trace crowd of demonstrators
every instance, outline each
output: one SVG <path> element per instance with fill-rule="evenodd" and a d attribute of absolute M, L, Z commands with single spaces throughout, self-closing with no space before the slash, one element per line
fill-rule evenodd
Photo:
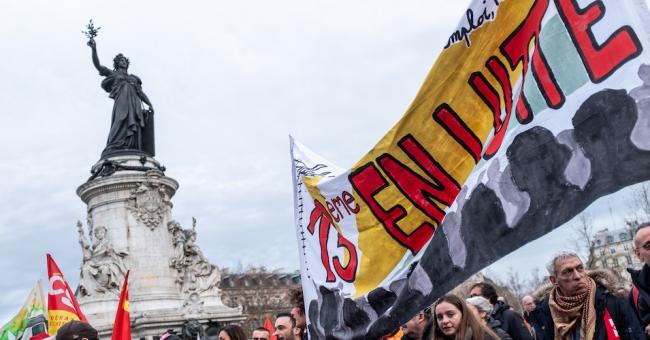
<path fill-rule="evenodd" d="M 76 320 L 68 322 L 59 328 L 54 339 L 59 340 L 99 340 L 98 334 L 97 330 L 88 323 Z"/>
<path fill-rule="evenodd" d="M 271 336 L 270 331 L 263 327 L 259 327 L 255 329 L 254 328 L 252 335 L 252 340 L 270 340 Z"/>
<path fill-rule="evenodd" d="M 641 270 L 628 269 L 632 282 L 631 290 L 618 286 L 618 279 L 609 270 L 594 270 L 588 271 L 577 253 L 565 250 L 555 253 L 547 264 L 549 282 L 530 295 L 524 296 L 521 301 L 523 314 L 516 312 L 504 300 L 499 298 L 495 286 L 486 282 L 473 284 L 467 293 L 470 297 L 465 300 L 455 295 L 446 295 L 437 300 L 432 307 L 426 308 L 402 325 L 400 329 L 381 339 L 424 340 L 451 339 L 470 340 L 635 340 L 650 339 L 650 223 L 643 223 L 636 229 L 634 237 L 634 253 L 644 264 Z M 263 326 L 252 331 L 252 340 L 269 340 L 273 335 L 278 340 L 297 340 L 308 339 L 303 293 L 301 289 L 294 289 L 288 294 L 292 309 L 288 312 L 276 315 L 273 332 Z M 72 321 L 60 327 L 55 340 L 98 340 L 98 332 L 86 322 Z M 211 325 L 205 332 L 205 340 L 244 340 L 249 338 L 238 324 L 221 326 Z M 172 331 L 162 335 L 159 340 L 182 340 Z"/>
<path fill-rule="evenodd" d="M 219 332 L 218 339 L 221 340 L 247 340 L 247 337 L 243 329 L 238 325 L 234 324 L 230 324 L 223 327 Z"/>
<path fill-rule="evenodd" d="M 488 300 L 493 306 L 490 316 L 494 319 L 499 321 L 501 325 L 499 326 L 514 340 L 533 340 L 532 336 L 524 321 L 523 317 L 519 314 L 511 309 L 509 305 L 504 300 L 500 300 L 495 287 L 487 282 L 481 282 L 473 285 L 470 289 L 470 297 L 480 296 Z"/>
<path fill-rule="evenodd" d="M 301 287 L 297 287 L 289 290 L 289 298 L 292 308 L 290 312 L 291 316 L 295 321 L 298 332 L 301 339 L 307 339 L 307 328 L 303 292 Z"/>
<path fill-rule="evenodd" d="M 501 328 L 501 322 L 491 317 L 491 312 L 493 311 L 494 307 L 487 299 L 481 296 L 474 296 L 465 300 L 469 308 L 474 314 L 477 319 L 484 325 L 489 327 L 500 339 L 505 340 L 511 340 L 510 335 Z"/>

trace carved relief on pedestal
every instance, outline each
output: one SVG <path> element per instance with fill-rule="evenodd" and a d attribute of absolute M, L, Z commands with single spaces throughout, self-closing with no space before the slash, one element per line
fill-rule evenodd
<path fill-rule="evenodd" d="M 93 296 L 107 294 L 119 295 L 119 290 L 127 270 L 122 259 L 128 255 L 126 252 L 117 252 L 106 237 L 107 228 L 103 226 L 99 226 L 94 228 L 90 236 L 93 240 L 92 245 L 88 243 L 82 224 L 78 221 L 77 225 L 79 233 L 79 242 L 82 248 L 83 256 L 79 286 L 79 291 L 82 296 Z"/>
<path fill-rule="evenodd" d="M 191 309 L 196 308 L 200 309 L 201 305 L 199 298 L 199 294 L 213 289 L 217 289 L 221 278 L 219 269 L 214 265 L 209 262 L 200 249 L 195 243 L 197 235 L 196 230 L 196 219 L 193 218 L 193 224 L 192 229 L 183 229 L 179 223 L 171 220 L 168 224 L 168 230 L 172 236 L 172 241 L 174 248 L 174 255 L 170 261 L 170 266 L 178 272 L 177 281 L 181 294 L 186 302 L 184 307 Z"/>
<path fill-rule="evenodd" d="M 146 181 L 138 184 L 137 188 L 133 189 L 129 198 L 127 207 L 130 212 L 135 216 L 137 220 L 144 224 L 152 230 L 159 226 L 162 222 L 166 214 L 172 207 L 169 196 L 163 186 L 159 183 L 151 181 Z"/>

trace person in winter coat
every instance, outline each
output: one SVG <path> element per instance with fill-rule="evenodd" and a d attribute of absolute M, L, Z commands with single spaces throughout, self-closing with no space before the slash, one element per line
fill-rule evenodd
<path fill-rule="evenodd" d="M 432 308 L 428 307 L 421 311 L 403 325 L 401 327 L 403 334 L 402 340 L 417 340 L 426 339 L 424 336 L 428 329 L 432 328 L 431 319 L 431 309 Z"/>
<path fill-rule="evenodd" d="M 549 273 L 549 279 L 552 285 L 539 305 L 542 333 L 537 335 L 539 340 L 576 340 L 592 340 L 617 339 L 626 340 L 630 339 L 639 340 L 645 339 L 639 322 L 628 302 L 612 294 L 616 280 L 608 278 L 604 271 L 587 273 L 581 259 L 575 252 L 567 251 L 560 251 L 553 256 L 547 266 Z"/>
<path fill-rule="evenodd" d="M 530 295 L 527 295 L 522 298 L 522 305 L 524 310 L 523 315 L 524 319 L 532 329 L 533 337 L 537 339 L 537 334 L 541 332 L 541 324 L 539 320 L 539 314 L 540 312 L 538 308 L 534 297 Z"/>
<path fill-rule="evenodd" d="M 498 320 L 494 319 L 490 316 L 493 307 L 488 300 L 480 296 L 471 297 L 465 300 L 469 308 L 480 321 L 484 325 L 488 326 L 501 340 L 510 340 L 512 339 L 507 332 L 506 332 L 501 328 L 501 324 Z"/>
<path fill-rule="evenodd" d="M 441 297 L 434 306 L 434 319 L 431 340 L 438 340 L 442 339 L 447 340 L 499 340 L 498 336 L 486 326 L 481 324 L 470 310 L 463 300 L 455 295 L 452 294 Z"/>
<path fill-rule="evenodd" d="M 630 295 L 630 303 L 637 315 L 644 330 L 646 337 L 650 338 L 650 227 L 650 223 L 643 223 L 636 230 L 634 240 L 635 250 L 635 254 L 644 264 L 642 270 L 627 269 L 630 274 L 633 286 Z"/>
<path fill-rule="evenodd" d="M 488 283 L 484 282 L 480 282 L 473 285 L 470 290 L 470 296 L 481 296 L 485 298 L 494 306 L 491 315 L 492 318 L 498 320 L 501 324 L 501 328 L 508 333 L 513 340 L 533 340 L 532 334 L 529 331 L 525 324 L 523 317 L 515 311 L 511 310 L 509 305 L 502 301 L 498 301 L 498 296 L 495 287 Z"/>

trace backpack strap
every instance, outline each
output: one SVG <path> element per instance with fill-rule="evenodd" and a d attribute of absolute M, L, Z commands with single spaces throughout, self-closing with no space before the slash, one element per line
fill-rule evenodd
<path fill-rule="evenodd" d="M 640 294 L 639 289 L 635 286 L 637 285 L 632 284 L 631 293 L 632 301 L 636 311 L 638 313 L 640 312 L 639 301 Z"/>

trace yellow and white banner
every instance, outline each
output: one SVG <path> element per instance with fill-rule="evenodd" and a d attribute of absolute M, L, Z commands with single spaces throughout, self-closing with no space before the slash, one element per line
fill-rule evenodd
<path fill-rule="evenodd" d="M 650 71 L 648 51 L 648 11 L 644 1 L 632 0 L 577 1 L 573 0 L 474 0 L 452 33 L 410 107 L 396 125 L 351 169 L 339 168 L 292 139 L 291 144 L 295 198 L 295 214 L 309 331 L 312 338 L 365 336 L 375 339 L 391 331 L 472 274 L 523 245 L 547 233 L 578 214 L 598 198 L 650 178 Z"/>

